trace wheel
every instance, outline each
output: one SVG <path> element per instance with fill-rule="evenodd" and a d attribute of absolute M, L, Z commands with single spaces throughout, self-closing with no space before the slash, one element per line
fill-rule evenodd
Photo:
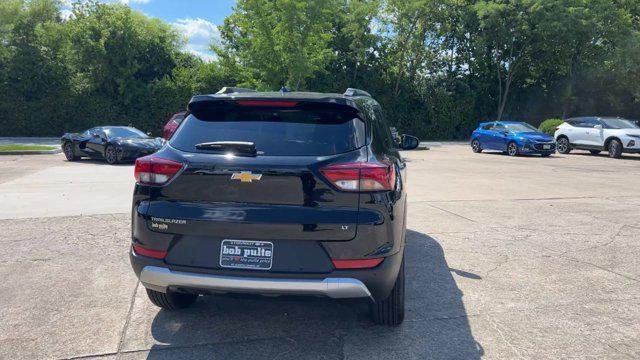
<path fill-rule="evenodd" d="M 167 293 L 158 292 L 150 289 L 146 289 L 147 294 L 151 302 L 155 305 L 163 309 L 168 310 L 174 310 L 186 308 L 190 306 L 197 300 L 198 296 L 197 294 L 193 294 L 179 293 L 171 291 L 167 291 Z"/>
<path fill-rule="evenodd" d="M 400 325 L 404 321 L 405 305 L 405 283 L 404 260 L 403 260 L 395 284 L 389 296 L 385 299 L 377 302 L 371 305 L 371 312 L 373 321 L 377 324 L 383 325 L 394 326 Z"/>
<path fill-rule="evenodd" d="M 610 141 L 608 148 L 609 156 L 612 158 L 620 158 L 622 154 L 622 149 L 623 149 L 622 145 L 620 141 L 616 139 L 614 139 Z"/>
<path fill-rule="evenodd" d="M 516 156 L 519 154 L 518 147 L 516 143 L 512 141 L 512 142 L 509 143 L 507 147 L 507 154 L 510 156 Z"/>
<path fill-rule="evenodd" d="M 113 165 L 118 163 L 118 156 L 117 151 L 115 147 L 111 145 L 108 145 L 105 150 L 105 159 L 108 163 Z"/>
<path fill-rule="evenodd" d="M 599 150 L 590 150 L 590 153 L 593 155 L 597 155 L 601 153 L 601 151 Z"/>
<path fill-rule="evenodd" d="M 476 139 L 475 138 L 472 142 L 471 146 L 474 153 L 481 153 L 483 149 L 482 148 L 480 142 Z"/>
<path fill-rule="evenodd" d="M 70 142 L 65 142 L 63 145 L 63 151 L 65 156 L 68 161 L 75 161 L 79 159 L 79 157 L 74 154 L 73 148 L 73 144 Z"/>
<path fill-rule="evenodd" d="M 563 136 L 557 139 L 557 149 L 559 153 L 564 154 L 569 154 L 571 150 L 570 145 L 568 138 L 567 138 Z"/>

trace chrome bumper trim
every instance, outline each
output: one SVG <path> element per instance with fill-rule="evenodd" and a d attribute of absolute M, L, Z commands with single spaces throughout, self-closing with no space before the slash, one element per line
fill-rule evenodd
<path fill-rule="evenodd" d="M 199 289 L 204 289 L 223 292 L 237 292 L 263 294 L 280 294 L 326 296 L 332 298 L 352 298 L 371 297 L 369 290 L 360 280 L 349 278 L 300 279 L 263 278 L 214 275 L 173 271 L 167 268 L 151 266 L 145 266 L 140 275 L 140 280 L 145 287 L 158 291 L 166 292 L 168 287 L 181 287 Z"/>

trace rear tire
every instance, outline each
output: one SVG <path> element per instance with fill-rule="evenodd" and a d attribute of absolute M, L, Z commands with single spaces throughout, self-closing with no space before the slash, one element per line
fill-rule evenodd
<path fill-rule="evenodd" d="M 76 161 L 81 157 L 76 156 L 74 153 L 73 148 L 73 144 L 70 142 L 65 142 L 63 145 L 63 151 L 65 156 L 68 161 Z"/>
<path fill-rule="evenodd" d="M 197 294 L 193 294 L 179 293 L 171 291 L 167 291 L 167 293 L 158 292 L 150 289 L 146 289 L 146 291 L 150 301 L 155 305 L 163 309 L 168 310 L 176 310 L 186 308 L 190 306 L 197 300 L 198 296 Z"/>
<path fill-rule="evenodd" d="M 480 142 L 476 139 L 475 138 L 472 142 L 471 146 L 474 153 L 481 153 L 483 149 L 482 148 Z"/>
<path fill-rule="evenodd" d="M 622 144 L 619 140 L 615 139 L 614 139 L 609 142 L 608 150 L 610 158 L 615 158 L 617 159 L 621 157 L 622 153 Z"/>
<path fill-rule="evenodd" d="M 105 150 L 104 157 L 107 163 L 113 165 L 118 163 L 118 157 L 117 150 L 114 146 L 110 145 L 108 145 Z"/>
<path fill-rule="evenodd" d="M 557 139 L 557 149 L 559 153 L 564 154 L 569 154 L 571 150 L 570 144 L 568 138 L 563 136 Z"/>
<path fill-rule="evenodd" d="M 591 155 L 597 155 L 601 153 L 601 151 L 599 150 L 590 150 Z"/>
<path fill-rule="evenodd" d="M 512 141 L 507 146 L 507 154 L 510 156 L 514 157 L 519 155 L 518 147 L 516 143 Z"/>
<path fill-rule="evenodd" d="M 405 311 L 405 283 L 404 260 L 403 259 L 395 284 L 389 296 L 385 299 L 377 302 L 371 305 L 371 315 L 373 320 L 376 324 L 390 326 L 397 326 L 403 323 Z"/>

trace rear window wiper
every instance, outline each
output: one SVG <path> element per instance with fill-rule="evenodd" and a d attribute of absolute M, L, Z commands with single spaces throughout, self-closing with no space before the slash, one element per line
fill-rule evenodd
<path fill-rule="evenodd" d="M 216 151 L 241 155 L 255 156 L 257 153 L 254 142 L 232 141 L 217 141 L 215 142 L 210 142 L 200 143 L 195 145 L 196 149 L 201 150 Z"/>

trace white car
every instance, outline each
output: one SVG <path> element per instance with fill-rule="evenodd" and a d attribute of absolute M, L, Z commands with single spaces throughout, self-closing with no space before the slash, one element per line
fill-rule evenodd
<path fill-rule="evenodd" d="M 615 158 L 620 158 L 622 153 L 640 153 L 640 126 L 634 121 L 619 118 L 597 117 L 581 117 L 568 119 L 558 127 L 554 135 L 557 145 L 558 152 L 562 154 L 567 154 L 572 150 L 586 150 L 595 155 L 603 151 L 608 151 L 610 157 Z"/>

